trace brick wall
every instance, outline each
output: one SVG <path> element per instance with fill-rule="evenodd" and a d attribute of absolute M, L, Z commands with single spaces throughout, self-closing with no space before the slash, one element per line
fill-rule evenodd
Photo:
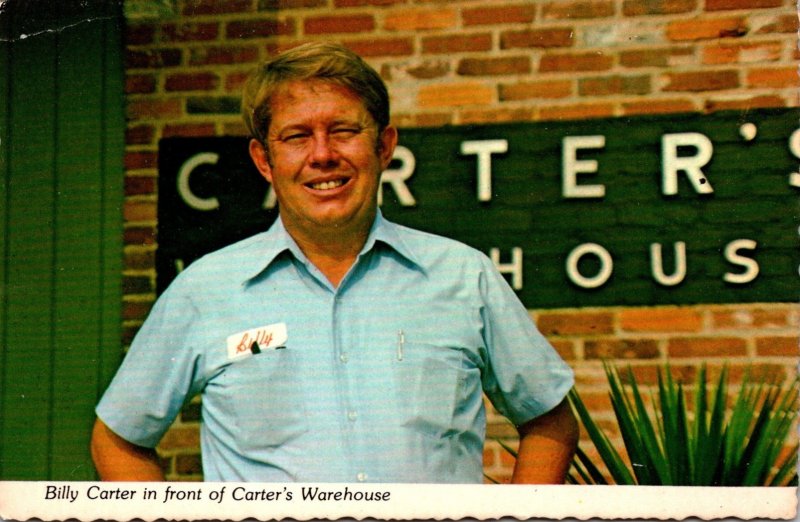
<path fill-rule="evenodd" d="M 391 92 L 395 125 L 406 126 L 582 119 L 601 117 L 797 106 L 797 17 L 794 0 L 582 0 L 569 1 L 319 0 L 126 0 L 126 79 L 127 117 L 124 227 L 124 346 L 128 345 L 155 300 L 155 271 L 157 188 L 157 144 L 160 137 L 245 135 L 238 113 L 239 92 L 247 71 L 272 53 L 308 40 L 337 40 L 365 56 L 384 76 Z M 576 371 L 579 390 L 603 424 L 613 429 L 601 362 L 602 357 L 628 361 L 642 379 L 652 381 L 657 364 L 669 360 L 679 378 L 691 380 L 701 361 L 718 370 L 724 360 L 731 363 L 737 380 L 747 364 L 762 372 L 794 373 L 797 360 L 798 312 L 792 304 L 741 304 L 676 307 L 549 310 L 531 311 L 539 326 Z M 200 480 L 198 438 L 199 404 L 190 403 L 159 447 L 170 479 Z M 486 472 L 507 481 L 513 461 L 491 440 L 485 450 Z M 492 413 L 488 433 L 514 445 L 514 429 Z"/>

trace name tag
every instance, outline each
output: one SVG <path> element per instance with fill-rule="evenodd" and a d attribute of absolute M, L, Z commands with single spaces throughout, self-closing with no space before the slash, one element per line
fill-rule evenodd
<path fill-rule="evenodd" d="M 265 350 L 285 348 L 288 337 L 286 323 L 277 323 L 251 329 L 233 334 L 227 337 L 227 352 L 229 360 L 250 356 Z"/>

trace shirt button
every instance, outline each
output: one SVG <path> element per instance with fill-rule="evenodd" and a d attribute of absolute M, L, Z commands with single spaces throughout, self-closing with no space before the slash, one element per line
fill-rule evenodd
<path fill-rule="evenodd" d="M 367 477 L 366 473 L 362 472 L 359 472 L 357 475 L 357 480 L 360 482 L 364 482 L 367 478 Z"/>
<path fill-rule="evenodd" d="M 347 416 L 348 420 L 353 421 L 355 421 L 357 418 L 358 417 L 357 412 L 353 411 L 349 411 L 347 414 Z"/>
<path fill-rule="evenodd" d="M 343 353 L 341 354 L 340 354 L 339 358 L 342 363 L 344 363 L 348 362 L 348 358 L 347 354 Z"/>

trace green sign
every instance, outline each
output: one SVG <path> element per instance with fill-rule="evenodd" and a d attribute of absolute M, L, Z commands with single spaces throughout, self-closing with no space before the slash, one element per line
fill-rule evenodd
<path fill-rule="evenodd" d="M 800 135 L 796 110 L 784 109 L 655 117 L 410 129 L 401 129 L 396 158 L 384 174 L 380 197 L 384 214 L 394 221 L 463 241 L 490 255 L 529 308 L 707 303 L 794 302 L 800 297 L 798 218 Z M 159 289 L 163 289 L 176 272 L 199 255 L 267 227 L 277 214 L 274 195 L 249 162 L 246 139 L 238 138 L 162 139 L 159 153 L 159 249 L 157 257 Z"/>
<path fill-rule="evenodd" d="M 382 208 L 386 216 L 410 226 L 459 239 L 491 255 L 525 303 L 532 308 L 588 306 L 748 302 L 795 302 L 800 295 L 798 224 L 800 134 L 796 110 L 760 111 L 653 117 L 401 130 L 399 158 L 384 175 Z"/>

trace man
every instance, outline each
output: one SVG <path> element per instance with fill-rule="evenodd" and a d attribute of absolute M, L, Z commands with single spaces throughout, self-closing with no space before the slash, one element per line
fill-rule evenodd
<path fill-rule="evenodd" d="M 486 256 L 462 244 L 386 222 L 376 207 L 380 173 L 390 164 L 398 133 L 390 124 L 387 90 L 377 73 L 352 52 L 331 44 L 308 44 L 286 52 L 260 68 L 246 86 L 242 112 L 253 137 L 248 150 L 258 170 L 274 188 L 279 204 L 279 220 L 265 232 L 199 259 L 179 275 L 155 305 L 98 408 L 91 449 L 101 478 L 112 480 L 155 480 L 163 478 L 153 450 L 187 399 L 202 393 L 201 445 L 205 480 L 337 482 L 481 482 L 485 419 L 482 391 L 519 429 L 521 440 L 514 482 L 562 483 L 577 441 L 576 423 L 563 398 L 573 383 L 572 372 L 537 331 L 528 314 Z"/>

